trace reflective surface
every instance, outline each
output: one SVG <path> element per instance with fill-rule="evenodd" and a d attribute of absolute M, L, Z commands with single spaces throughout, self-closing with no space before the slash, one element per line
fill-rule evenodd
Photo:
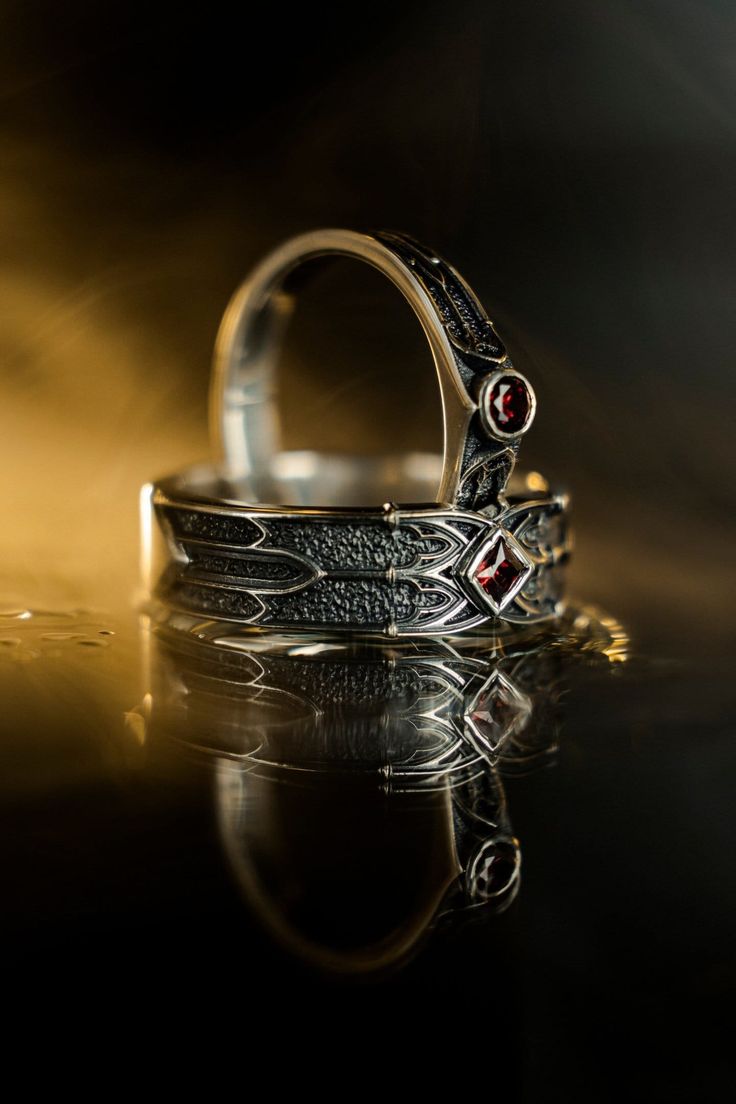
<path fill-rule="evenodd" d="M 725 717 L 731 681 L 716 665 L 632 656 L 622 627 L 592 609 L 570 614 L 560 641 L 509 636 L 386 650 L 368 644 L 257 639 L 158 610 L 152 621 L 128 616 L 5 609 L 2 622 L 3 871 L 7 985 L 21 1001 L 41 983 L 85 993 L 105 1007 L 155 980 L 162 1009 L 194 1008 L 243 987 L 254 1015 L 278 1015 L 285 1004 L 307 1016 L 339 999 L 355 1024 L 364 1016 L 421 1016 L 427 1001 L 444 1016 L 459 1008 L 474 1028 L 501 1001 L 493 1035 L 508 1054 L 525 1055 L 524 1082 L 509 1068 L 500 1082 L 534 1100 L 549 1071 L 580 1095 L 608 1048 L 611 1022 L 627 1037 L 647 1031 L 638 1059 L 659 1085 L 659 1031 L 678 1032 L 684 1008 L 697 1001 L 698 1018 L 686 1028 L 714 1048 L 734 967 L 731 783 L 736 751 Z"/>
<path fill-rule="evenodd" d="M 627 640 L 620 626 L 590 610 L 568 615 L 556 639 L 518 631 L 474 641 L 424 641 L 392 646 L 262 637 L 161 609 L 142 629 L 150 689 L 130 718 L 146 753 L 166 741 L 208 753 L 214 760 L 213 800 L 224 852 L 248 904 L 278 941 L 299 958 L 338 972 L 374 972 L 402 965 L 439 918 L 486 915 L 504 910 L 518 892 L 521 855 L 509 818 L 502 780 L 550 764 L 557 750 L 557 709 L 566 674 L 577 664 L 605 666 L 625 660 Z"/>

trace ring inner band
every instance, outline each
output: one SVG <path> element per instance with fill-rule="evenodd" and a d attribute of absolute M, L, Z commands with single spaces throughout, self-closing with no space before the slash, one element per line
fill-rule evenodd
<path fill-rule="evenodd" d="M 439 454 L 419 452 L 371 457 L 323 453 L 306 450 L 278 452 L 272 459 L 268 469 L 255 481 L 248 475 L 239 477 L 224 469 L 216 469 L 209 465 L 187 470 L 182 476 L 180 489 L 189 496 L 216 501 L 305 508 L 329 507 L 380 507 L 389 502 L 432 504 L 435 499 L 443 461 Z M 549 492 L 548 482 L 537 472 L 525 472 L 514 469 L 505 494 L 509 502 Z M 268 489 L 268 494 L 255 493 Z"/>

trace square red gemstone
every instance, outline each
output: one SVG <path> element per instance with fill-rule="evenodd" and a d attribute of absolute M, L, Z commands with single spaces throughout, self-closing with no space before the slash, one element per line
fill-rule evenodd
<path fill-rule="evenodd" d="M 499 608 L 512 590 L 519 579 L 528 569 L 528 565 L 520 559 L 503 537 L 499 537 L 475 569 L 474 576 L 477 583 Z"/>
<path fill-rule="evenodd" d="M 532 707 L 530 699 L 521 691 L 500 671 L 495 671 L 476 697 L 466 718 L 474 734 L 481 742 L 483 747 L 495 751 L 513 734 L 524 728 L 531 715 Z"/>

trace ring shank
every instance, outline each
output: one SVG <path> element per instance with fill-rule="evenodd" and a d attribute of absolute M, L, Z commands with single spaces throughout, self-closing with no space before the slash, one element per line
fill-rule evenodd
<path fill-rule="evenodd" d="M 283 508 L 314 509 L 329 503 L 331 508 L 344 509 L 381 508 L 386 502 L 420 503 L 430 506 L 439 504 L 433 497 L 442 465 L 442 457 L 434 453 L 415 453 L 367 457 L 301 450 L 276 453 L 265 476 L 274 494 L 264 501 L 254 497 L 250 479 L 233 477 L 228 470 L 207 465 L 197 466 L 163 482 L 168 491 L 209 502 L 225 502 L 241 506 L 248 505 L 277 510 Z M 514 470 L 507 488 L 507 500 L 549 493 L 549 485 L 540 473 Z"/>
<path fill-rule="evenodd" d="M 371 236 L 343 230 L 321 230 L 295 237 L 265 258 L 236 292 L 225 313 L 216 341 L 210 402 L 211 433 L 223 465 L 233 478 L 247 482 L 250 498 L 263 501 L 276 497 L 272 478 L 281 446 L 276 388 L 276 368 L 284 333 L 294 308 L 293 277 L 303 266 L 320 258 L 342 256 L 360 259 L 382 272 L 400 290 L 419 319 L 429 343 L 438 376 L 443 414 L 443 458 L 432 493 L 423 497 L 428 501 L 453 502 L 457 488 L 464 441 L 470 419 L 476 408 L 459 375 L 450 342 L 432 301 L 409 267 L 383 244 Z"/>

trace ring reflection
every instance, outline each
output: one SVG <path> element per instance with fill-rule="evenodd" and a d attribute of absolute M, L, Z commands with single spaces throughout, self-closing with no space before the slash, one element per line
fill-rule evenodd
<path fill-rule="evenodd" d="M 605 668 L 625 657 L 626 637 L 619 625 L 594 610 L 578 610 L 568 614 L 560 635 L 552 640 L 528 630 L 462 640 L 393 644 L 268 637 L 185 616 L 161 607 L 144 626 L 147 689 L 142 710 L 143 743 L 172 742 L 213 762 L 215 815 L 227 862 L 250 908 L 281 945 L 312 965 L 343 973 L 373 973 L 402 965 L 436 926 L 488 918 L 508 908 L 520 889 L 521 847 L 512 829 L 503 778 L 552 763 L 560 729 L 560 697 L 572 665 L 592 663 Z"/>

